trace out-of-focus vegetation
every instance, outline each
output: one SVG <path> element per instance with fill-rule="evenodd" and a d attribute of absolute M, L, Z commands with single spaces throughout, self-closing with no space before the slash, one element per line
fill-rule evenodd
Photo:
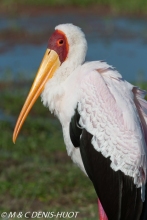
<path fill-rule="evenodd" d="M 43 107 L 40 100 L 37 101 L 23 127 L 17 140 L 15 146 L 12 142 L 12 135 L 15 123 L 30 86 L 21 84 L 17 85 L 12 83 L 1 84 L 0 85 L 0 116 L 2 116 L 2 120 L 0 122 L 0 213 L 12 211 L 18 212 L 49 211 L 59 212 L 69 211 L 79 211 L 78 219 L 91 219 L 96 220 L 98 215 L 97 210 L 97 198 L 90 180 L 75 166 L 67 155 L 63 140 L 61 127 L 58 121 L 49 112 L 47 108 Z"/>
<path fill-rule="evenodd" d="M 31 6 L 29 5 L 40 6 L 80 6 L 84 7 L 95 6 L 102 6 L 108 8 L 113 12 L 128 13 L 142 13 L 146 14 L 147 12 L 147 1 L 145 0 L 122 0 L 80 0 L 22 0 L 24 1 L 16 0 L 1 0 L 1 4 L 7 6 L 11 4 L 12 7 L 17 4 L 22 5 Z"/>

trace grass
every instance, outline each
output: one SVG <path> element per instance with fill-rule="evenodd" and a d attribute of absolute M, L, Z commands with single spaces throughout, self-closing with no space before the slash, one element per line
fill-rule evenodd
<path fill-rule="evenodd" d="M 91 183 L 73 163 L 67 155 L 63 141 L 61 127 L 58 121 L 49 113 L 48 109 L 44 108 L 39 99 L 37 102 L 31 112 L 23 127 L 15 145 L 12 142 L 12 135 L 15 122 L 21 107 L 27 94 L 28 86 L 22 86 L 18 88 L 12 85 L 4 87 L 0 86 L 0 95 L 1 105 L 0 109 L 7 117 L 11 117 L 11 120 L 4 120 L 0 122 L 0 196 L 0 214 L 5 211 L 8 212 L 23 212 L 44 211 L 64 212 L 79 211 L 78 219 L 97 219 L 97 198 Z"/>
<path fill-rule="evenodd" d="M 17 0 L 1 0 L 2 4 L 3 5 L 7 7 L 8 6 L 16 6 L 16 4 L 30 6 L 52 6 L 56 7 L 71 6 L 82 7 L 97 6 L 102 7 L 100 6 L 106 7 L 111 9 L 111 11 L 121 13 L 142 13 L 146 14 L 147 8 L 147 1 L 145 0 L 129 0 L 131 1 L 125 0 L 119 0 L 121 1 L 115 0 L 73 0 L 31 0 L 25 0 L 21 1 Z"/>

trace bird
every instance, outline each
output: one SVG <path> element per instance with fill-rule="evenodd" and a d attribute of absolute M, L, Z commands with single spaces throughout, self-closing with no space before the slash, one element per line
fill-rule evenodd
<path fill-rule="evenodd" d="M 69 23 L 56 26 L 48 41 L 47 48 L 44 56 L 37 73 L 35 79 L 17 120 L 13 135 L 13 142 L 15 143 L 21 128 L 30 110 L 37 99 L 40 95 L 44 106 L 48 107 L 51 112 L 58 118 L 62 126 L 63 136 L 66 147 L 67 153 L 75 164 L 80 168 L 91 181 L 98 197 L 99 216 L 100 220 L 147 220 L 147 135 L 147 103 L 145 99 L 146 92 L 126 81 L 118 71 L 112 66 L 101 60 L 96 61 L 84 62 L 88 47 L 84 32 L 79 27 Z"/>

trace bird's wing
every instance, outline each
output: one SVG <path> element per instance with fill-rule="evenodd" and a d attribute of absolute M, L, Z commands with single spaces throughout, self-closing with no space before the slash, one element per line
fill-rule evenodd
<path fill-rule="evenodd" d="M 120 74 L 105 63 L 98 62 L 93 70 L 91 70 L 92 62 L 90 65 L 86 64 L 81 70 L 82 73 L 79 74 L 79 79 L 81 79 L 80 90 L 80 98 L 78 104 L 77 110 L 71 121 L 70 128 L 71 140 L 74 145 L 80 145 L 80 150 L 82 158 L 87 174 L 92 181 L 97 193 L 109 219 L 127 219 L 134 220 L 138 219 L 142 211 L 142 200 L 144 197 L 144 185 L 146 181 L 146 144 L 144 134 L 144 129 L 142 124 L 142 120 L 138 111 L 138 105 L 139 105 L 142 116 L 144 119 L 145 109 L 143 109 L 144 104 L 137 104 L 141 102 L 138 97 L 134 95 L 135 91 L 133 86 L 122 79 Z M 141 194 L 140 186 L 143 189 Z"/>
<path fill-rule="evenodd" d="M 95 149 L 99 152 L 101 152 L 104 157 L 110 157 L 111 162 L 111 166 L 115 171 L 120 170 L 125 174 L 130 176 L 134 178 L 134 182 L 138 187 L 146 182 L 146 145 L 140 118 L 134 101 L 134 96 L 131 89 L 129 84 L 121 78 L 118 72 L 109 67 L 107 68 L 101 68 L 94 70 L 89 73 L 85 74 L 84 79 L 81 84 L 81 97 L 80 101 L 78 105 L 78 109 L 80 116 L 80 125 L 90 133 L 93 135 L 92 142 Z"/>

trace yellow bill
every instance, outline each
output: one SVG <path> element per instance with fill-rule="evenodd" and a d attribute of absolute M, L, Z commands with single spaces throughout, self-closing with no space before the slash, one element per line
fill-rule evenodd
<path fill-rule="evenodd" d="M 16 124 L 15 127 L 13 135 L 13 142 L 15 143 L 16 140 L 20 130 L 27 116 L 33 105 L 39 96 L 42 92 L 44 88 L 45 84 L 49 79 L 53 77 L 54 73 L 59 66 L 60 66 L 61 62 L 60 62 L 58 54 L 53 50 L 47 49 L 44 56 L 40 66 L 37 74 L 34 81 L 30 91 L 24 104 L 21 111 Z"/>

